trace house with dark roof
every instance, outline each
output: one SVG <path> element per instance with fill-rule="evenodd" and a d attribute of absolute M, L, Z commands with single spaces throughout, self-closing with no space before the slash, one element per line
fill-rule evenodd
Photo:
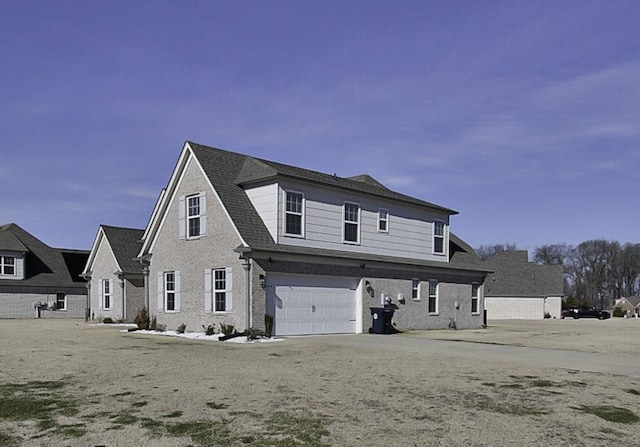
<path fill-rule="evenodd" d="M 553 318 L 560 318 L 564 286 L 564 271 L 562 265 L 538 265 L 528 261 L 528 251 L 507 251 L 496 254 L 484 261 L 484 265 L 493 272 L 486 279 L 484 291 L 485 295 L 485 303 L 488 320 L 515 319 L 544 319 L 546 314 Z"/>
<path fill-rule="evenodd" d="M 614 304 L 614 308 L 618 308 L 623 310 L 627 316 L 635 316 L 637 317 L 640 312 L 640 296 L 634 295 L 635 296 L 625 297 L 615 299 Z"/>
<path fill-rule="evenodd" d="M 185 323 L 188 330 L 198 330 L 209 325 L 232 324 L 237 329 L 264 328 L 267 320 L 273 321 L 273 334 L 286 335 L 367 332 L 372 325 L 372 308 L 394 308 L 393 324 L 399 329 L 476 328 L 483 324 L 485 266 L 481 264 L 472 249 L 450 231 L 450 217 L 458 213 L 448 208 L 390 190 L 368 175 L 344 178 L 189 142 L 184 145 L 168 184 L 161 194 L 145 231 L 138 258 L 144 264 L 147 277 L 146 304 L 158 323 L 173 328 Z"/>
<path fill-rule="evenodd" d="M 86 282 L 79 276 L 88 256 L 88 251 L 52 248 L 35 237 L 14 223 L 0 226 L 0 318 L 85 318 L 87 306 L 87 297 Z"/>
<path fill-rule="evenodd" d="M 98 231 L 82 274 L 84 278 L 88 280 L 89 288 L 90 320 L 103 320 L 108 317 L 113 321 L 133 321 L 138 311 L 145 306 L 143 266 L 135 259 L 142 245 L 142 237 L 145 230 L 101 225 Z"/>

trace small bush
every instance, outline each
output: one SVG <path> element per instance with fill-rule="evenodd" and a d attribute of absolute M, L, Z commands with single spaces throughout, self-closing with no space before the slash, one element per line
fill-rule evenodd
<path fill-rule="evenodd" d="M 203 324 L 203 327 L 205 331 L 205 335 L 210 336 L 211 336 L 215 334 L 215 326 L 212 324 L 209 325 L 205 327 Z"/>
<path fill-rule="evenodd" d="M 148 327 L 148 329 L 152 330 L 156 330 L 157 328 L 157 320 L 155 316 L 151 321 L 151 322 Z"/>
<path fill-rule="evenodd" d="M 273 322 L 274 320 L 272 315 L 265 314 L 264 318 L 265 320 L 265 333 L 268 338 L 272 338 L 273 326 Z"/>
<path fill-rule="evenodd" d="M 134 322 L 138 327 L 139 329 L 148 330 L 150 327 L 150 321 L 149 316 L 147 311 L 144 307 L 140 309 L 139 310 L 134 320 Z"/>
<path fill-rule="evenodd" d="M 244 332 L 248 339 L 251 340 L 255 340 L 266 336 L 265 332 L 255 328 L 249 328 Z"/>
<path fill-rule="evenodd" d="M 551 319 L 551 314 L 549 312 L 545 312 L 544 317 L 544 319 Z"/>
<path fill-rule="evenodd" d="M 113 324 L 114 322 L 112 318 L 108 317 L 107 317 L 102 320 L 103 325 L 104 324 Z"/>
<path fill-rule="evenodd" d="M 623 317 L 626 315 L 626 311 L 620 307 L 616 307 L 613 311 L 613 317 Z"/>
<path fill-rule="evenodd" d="M 230 324 L 228 324 L 220 323 L 221 331 L 225 336 L 232 335 L 234 332 L 234 325 Z"/>
<path fill-rule="evenodd" d="M 184 334 L 186 330 L 187 325 L 184 322 L 177 327 L 176 332 L 179 334 Z"/>

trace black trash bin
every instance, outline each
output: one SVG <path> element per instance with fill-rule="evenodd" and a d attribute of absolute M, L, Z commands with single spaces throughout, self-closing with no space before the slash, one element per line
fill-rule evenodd
<path fill-rule="evenodd" d="M 382 308 L 378 307 L 371 307 L 370 309 L 373 321 L 372 326 L 372 333 L 377 334 L 389 334 L 393 333 L 392 320 L 394 313 L 395 309 L 392 307 L 386 307 Z"/>

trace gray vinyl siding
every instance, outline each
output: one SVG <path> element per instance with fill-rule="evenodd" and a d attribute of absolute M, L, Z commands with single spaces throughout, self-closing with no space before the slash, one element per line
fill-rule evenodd
<path fill-rule="evenodd" d="M 7 256 L 15 258 L 15 275 L 0 275 L 0 279 L 22 280 L 25 279 L 24 270 L 25 272 L 24 262 L 25 262 L 24 258 L 24 254 L 20 253 L 13 252 L 7 251 L 0 251 L 0 256 Z"/>
<path fill-rule="evenodd" d="M 260 216 L 272 237 L 274 241 L 278 240 L 278 184 L 271 184 L 248 189 L 245 191 L 254 207 Z"/>
<path fill-rule="evenodd" d="M 445 236 L 445 247 L 448 247 L 448 227 L 449 219 L 447 214 L 440 212 L 387 201 L 363 195 L 350 194 L 340 191 L 291 183 L 280 185 L 278 197 L 278 242 L 282 244 L 310 247 L 415 259 L 447 262 L 449 255 L 433 255 L 433 220 L 442 220 L 447 224 Z M 285 236 L 284 231 L 284 190 L 292 190 L 302 192 L 305 198 L 304 238 Z M 343 205 L 346 202 L 358 203 L 360 207 L 360 227 L 359 244 L 343 243 Z M 378 232 L 378 210 L 382 207 L 389 211 L 388 232 Z M 256 210 L 262 215 L 264 207 Z"/>

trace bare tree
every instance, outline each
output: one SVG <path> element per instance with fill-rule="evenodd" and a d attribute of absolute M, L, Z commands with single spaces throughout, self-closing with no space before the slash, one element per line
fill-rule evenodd
<path fill-rule="evenodd" d="M 565 265 L 569 259 L 571 252 L 573 248 L 567 244 L 562 243 L 558 244 L 544 245 L 536 248 L 534 252 L 533 261 L 538 264 L 543 265 Z"/>
<path fill-rule="evenodd" d="M 495 255 L 495 254 L 507 251 L 515 251 L 519 250 L 515 244 L 505 243 L 499 243 L 501 244 L 486 245 L 482 245 L 475 249 L 476 252 L 480 259 L 485 260 Z"/>

